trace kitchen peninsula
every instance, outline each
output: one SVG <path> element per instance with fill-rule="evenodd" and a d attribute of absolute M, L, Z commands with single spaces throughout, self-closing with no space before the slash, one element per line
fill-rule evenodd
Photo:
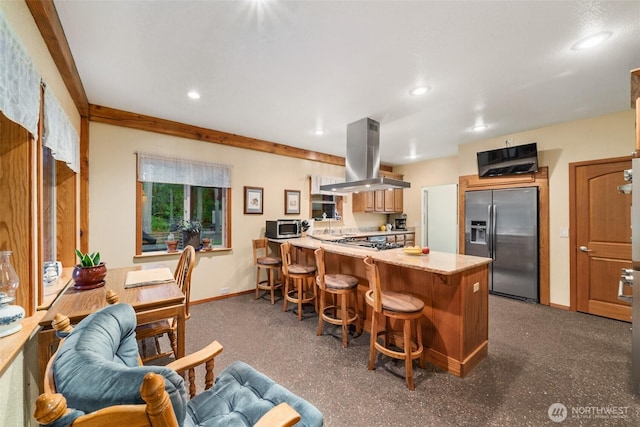
<path fill-rule="evenodd" d="M 328 271 L 357 276 L 360 281 L 358 288 L 358 311 L 365 320 L 365 330 L 370 331 L 371 319 L 371 309 L 364 303 L 364 294 L 368 288 L 363 260 L 369 254 L 378 264 L 383 289 L 413 294 L 424 301 L 422 325 L 426 361 L 464 378 L 488 353 L 488 266 L 492 259 L 487 258 L 439 252 L 432 252 L 427 255 L 408 255 L 401 248 L 379 251 L 343 245 L 335 242 L 335 237 L 314 236 L 288 240 L 295 249 L 294 255 L 298 260 L 312 264 L 314 257 L 313 251 L 321 246 L 325 248 L 325 261 Z"/>

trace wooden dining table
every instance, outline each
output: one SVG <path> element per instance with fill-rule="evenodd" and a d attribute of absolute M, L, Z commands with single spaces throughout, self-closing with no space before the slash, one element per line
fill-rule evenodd
<path fill-rule="evenodd" d="M 184 357 L 185 351 L 185 323 L 186 315 L 185 296 L 175 282 L 147 285 L 125 288 L 125 282 L 128 272 L 150 267 L 136 266 L 132 267 L 108 269 L 104 286 L 88 290 L 77 290 L 72 279 L 49 308 L 46 314 L 39 323 L 41 328 L 38 335 L 39 386 L 42 393 L 44 374 L 47 363 L 55 351 L 59 341 L 51 324 L 57 313 L 63 314 L 68 317 L 72 325 L 76 324 L 90 314 L 108 305 L 106 296 L 108 291 L 113 291 L 118 295 L 119 303 L 129 304 L 135 309 L 138 325 L 173 317 L 177 319 L 177 351 L 176 358 Z"/>

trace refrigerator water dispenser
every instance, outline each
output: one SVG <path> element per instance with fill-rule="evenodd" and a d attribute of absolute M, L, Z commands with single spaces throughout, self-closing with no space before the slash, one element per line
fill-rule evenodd
<path fill-rule="evenodd" d="M 470 243 L 477 243 L 486 244 L 486 221 L 471 221 L 471 230 Z"/>

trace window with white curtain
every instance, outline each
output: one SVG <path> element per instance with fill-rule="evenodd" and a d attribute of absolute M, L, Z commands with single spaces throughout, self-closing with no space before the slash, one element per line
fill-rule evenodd
<path fill-rule="evenodd" d="M 328 219 L 341 219 L 342 215 L 340 211 L 342 210 L 342 194 L 334 192 L 320 190 L 320 186 L 340 183 L 344 182 L 344 178 L 328 176 L 323 176 L 316 175 L 310 176 L 311 184 L 311 217 L 318 221 Z"/>
<path fill-rule="evenodd" d="M 183 249 L 182 235 L 179 226 L 181 221 L 199 222 L 201 226 L 201 239 L 209 238 L 212 248 L 230 248 L 231 244 L 229 236 L 230 216 L 231 166 L 227 165 L 158 156 L 144 153 L 138 153 L 138 179 L 142 186 L 141 196 L 139 201 L 141 214 L 140 221 L 142 252 L 166 251 L 166 240 L 170 233 L 179 243 L 178 249 Z"/>

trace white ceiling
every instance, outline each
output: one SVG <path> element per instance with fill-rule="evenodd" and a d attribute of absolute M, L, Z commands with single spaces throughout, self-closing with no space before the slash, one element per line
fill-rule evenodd
<path fill-rule="evenodd" d="M 345 156 L 347 124 L 367 116 L 381 122 L 381 160 L 389 166 L 457 154 L 457 145 L 558 123 L 630 109 L 629 70 L 640 67 L 640 1 L 290 1 L 274 0 L 216 1 L 210 0 L 136 1 L 54 0 L 90 103 L 341 156 Z M 572 44 L 601 30 L 614 33 L 605 43 L 589 50 L 571 50 Z M 408 91 L 419 83 L 431 86 L 430 92 L 417 98 Z M 475 123 L 486 123 L 489 127 L 480 133 L 470 130 Z M 185 95 L 192 89 L 202 94 L 196 102 Z M 327 131 L 322 137 L 312 134 L 319 126 Z"/>

